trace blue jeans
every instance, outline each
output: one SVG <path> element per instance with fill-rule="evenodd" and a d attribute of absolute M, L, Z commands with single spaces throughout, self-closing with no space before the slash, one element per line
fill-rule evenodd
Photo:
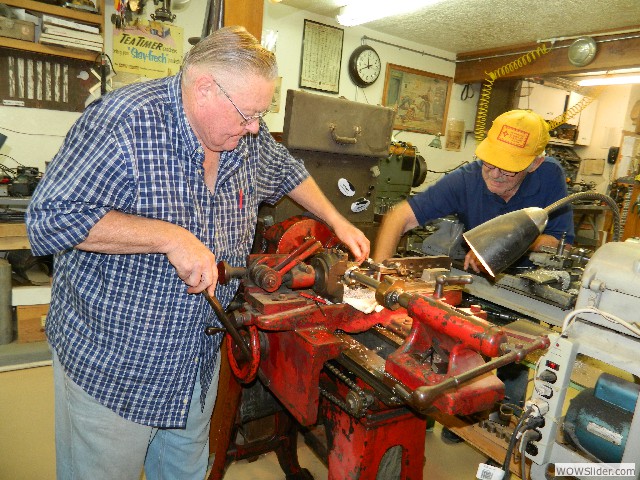
<path fill-rule="evenodd" d="M 102 405 L 85 392 L 66 375 L 54 351 L 53 360 L 55 395 L 56 480 L 139 480 L 144 467 L 146 480 L 204 480 L 207 471 L 209 452 L 209 427 L 217 392 L 219 368 L 219 354 L 216 360 L 217 368 L 211 385 L 207 393 L 204 411 L 201 411 L 200 400 L 201 387 L 198 375 L 193 391 L 186 429 L 158 429 L 128 421 Z"/>

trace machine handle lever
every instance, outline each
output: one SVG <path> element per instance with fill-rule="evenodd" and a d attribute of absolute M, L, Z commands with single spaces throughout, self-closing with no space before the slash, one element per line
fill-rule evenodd
<path fill-rule="evenodd" d="M 434 298 L 442 298 L 444 293 L 444 285 L 456 285 L 471 284 L 473 281 L 473 277 L 470 275 L 453 276 L 441 275 L 436 276 L 436 285 L 434 293 Z"/>
<path fill-rule="evenodd" d="M 318 241 L 313 237 L 310 237 L 272 269 L 283 275 L 293 268 L 296 264 L 301 262 L 311 256 L 322 248 L 322 243 Z"/>
<path fill-rule="evenodd" d="M 248 271 L 247 267 L 233 267 L 227 261 L 222 261 L 217 263 L 218 275 L 218 280 L 220 284 L 226 284 L 230 282 L 234 278 L 242 278 L 246 276 Z"/>
<path fill-rule="evenodd" d="M 238 346 L 245 360 L 251 361 L 252 355 L 247 345 L 234 324 L 229 318 L 217 297 L 209 295 L 207 291 L 203 289 L 202 294 L 214 311 L 216 315 L 225 328 L 226 330 Z"/>
<path fill-rule="evenodd" d="M 426 413 L 436 398 L 444 393 L 448 390 L 459 386 L 484 374 L 502 366 L 515 362 L 519 362 L 523 360 L 527 354 L 535 350 L 548 348 L 550 344 L 550 339 L 545 335 L 528 344 L 526 347 L 518 346 L 511 351 L 501 356 L 491 360 L 482 365 L 478 366 L 458 375 L 450 377 L 442 382 L 435 385 L 419 387 L 412 392 L 409 397 L 408 403 L 421 413 Z"/>

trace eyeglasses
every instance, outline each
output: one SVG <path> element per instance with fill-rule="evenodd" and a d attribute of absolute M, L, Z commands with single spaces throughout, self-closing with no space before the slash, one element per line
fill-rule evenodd
<path fill-rule="evenodd" d="M 522 172 L 515 172 L 502 169 L 499 168 L 489 164 L 482 160 L 481 159 L 482 165 L 482 166 L 486 168 L 491 171 L 495 169 L 497 169 L 501 175 L 508 177 L 513 177 Z M 476 156 L 475 159 L 479 160 Z"/>
<path fill-rule="evenodd" d="M 229 95 L 224 89 L 216 80 L 212 78 L 213 82 L 217 85 L 220 90 L 225 96 L 243 119 L 240 126 L 246 126 L 257 120 L 262 118 L 269 113 L 269 109 L 251 116 L 246 115 L 238 108 Z"/>

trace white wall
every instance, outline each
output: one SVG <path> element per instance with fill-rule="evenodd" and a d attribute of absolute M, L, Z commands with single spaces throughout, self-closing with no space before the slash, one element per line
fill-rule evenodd
<path fill-rule="evenodd" d="M 591 142 L 589 146 L 575 147 L 576 153 L 583 159 L 606 159 L 609 148 L 619 146 L 622 138 L 622 130 L 629 130 L 634 131 L 635 127 L 632 123 L 629 113 L 634 104 L 640 97 L 640 87 L 627 85 L 605 87 L 597 97 L 597 113 Z M 600 175 L 585 175 L 579 174 L 577 180 L 582 180 L 588 183 L 595 182 L 597 191 L 601 193 L 607 193 L 607 188 L 611 180 L 612 165 L 605 163 L 604 173 Z"/>
<path fill-rule="evenodd" d="M 4 145 L 0 150 L 0 164 L 10 168 L 15 168 L 18 163 L 27 166 L 37 167 L 44 172 L 45 162 L 50 161 L 59 148 L 68 130 L 80 114 L 76 113 L 42 109 L 0 106 L 0 132 L 8 137 Z"/>
<path fill-rule="evenodd" d="M 362 27 L 342 27 L 332 18 L 317 15 L 265 0 L 264 5 L 263 38 L 267 31 L 277 31 L 276 55 L 282 80 L 280 113 L 267 115 L 266 120 L 271 131 L 282 132 L 284 116 L 284 105 L 287 89 L 298 89 L 304 20 L 307 19 L 344 29 L 344 38 L 339 91 L 337 95 L 308 90 L 313 93 L 344 97 L 350 100 L 377 105 L 381 104 L 384 84 L 384 73 L 388 62 L 453 78 L 455 71 L 455 63 L 368 40 L 365 42 L 375 48 L 380 56 L 383 67 L 381 75 L 375 83 L 366 89 L 357 88 L 350 80 L 348 72 L 348 61 L 350 53 L 361 44 L 362 37 L 366 36 L 411 49 L 454 60 L 454 54 L 440 50 L 425 47 L 419 44 L 376 32 Z M 441 171 L 450 169 L 466 161 L 470 161 L 475 147 L 475 141 L 472 133 L 467 135 L 465 146 L 460 152 L 441 150 L 427 147 L 435 136 L 402 131 L 394 131 L 394 139 L 412 143 L 426 160 L 430 170 Z M 476 107 L 479 96 L 479 85 L 475 85 L 475 97 L 464 102 L 460 100 L 462 85 L 453 85 L 447 118 L 465 120 L 465 130 L 473 131 Z M 420 190 L 439 178 L 442 174 L 430 174 Z M 444 145 L 444 131 L 441 143 Z"/>

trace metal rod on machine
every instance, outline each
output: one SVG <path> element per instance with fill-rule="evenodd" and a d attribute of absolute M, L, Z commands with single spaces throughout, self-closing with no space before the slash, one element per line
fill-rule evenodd
<path fill-rule="evenodd" d="M 361 273 L 354 270 L 355 269 L 350 269 L 345 272 L 345 276 L 354 280 L 362 284 L 371 288 L 376 289 L 380 286 L 381 282 L 373 278 Z"/>
<path fill-rule="evenodd" d="M 423 299 L 432 306 L 439 308 L 449 314 L 457 316 L 461 316 L 473 323 L 478 325 L 478 322 L 472 317 L 463 312 L 453 308 L 438 300 L 425 295 L 419 295 L 411 293 L 407 293 L 400 291 L 395 291 L 389 298 L 391 301 L 405 308 L 409 305 L 410 301 L 417 296 Z M 362 273 L 358 272 L 354 269 L 350 269 L 345 272 L 345 276 L 376 290 L 384 283 Z M 383 305 L 390 309 L 391 305 Z"/>
<path fill-rule="evenodd" d="M 405 292 L 405 285 L 403 280 L 389 277 L 380 282 L 352 269 L 344 274 L 371 287 L 376 287 L 375 296 L 378 303 L 392 310 L 401 306 L 407 309 L 409 316 L 442 333 L 463 342 L 470 348 L 489 357 L 496 357 L 501 354 L 500 345 L 508 340 L 506 335 L 499 327 L 491 326 L 485 321 L 467 313 L 456 309 L 431 296 L 417 293 Z"/>
<path fill-rule="evenodd" d="M 523 360 L 527 354 L 539 349 L 546 348 L 550 345 L 550 341 L 547 336 L 543 336 L 530 343 L 525 347 L 519 346 L 510 352 L 497 358 L 491 360 L 482 365 L 478 366 L 458 375 L 451 377 L 436 385 L 419 387 L 412 392 L 407 399 L 411 405 L 415 407 L 418 411 L 425 412 L 435 399 L 449 389 L 457 387 L 466 382 L 474 379 L 483 374 L 505 365 Z"/>
<path fill-rule="evenodd" d="M 313 237 L 308 239 L 291 253 L 277 265 L 272 269 L 283 274 L 287 272 L 296 264 L 304 260 L 322 248 L 322 244 Z"/>
<path fill-rule="evenodd" d="M 525 347 L 519 345 L 513 350 L 485 363 L 460 374 L 447 378 L 436 385 L 418 387 L 412 392 L 408 391 L 403 385 L 396 385 L 395 389 L 401 397 L 419 411 L 425 413 L 437 397 L 449 390 L 478 377 L 499 367 L 516 361 L 520 361 L 530 352 L 539 349 L 548 347 L 550 343 L 549 337 L 541 337 L 530 343 Z M 345 277 L 356 281 L 376 290 L 376 299 L 387 308 L 399 305 L 409 310 L 421 301 L 426 302 L 431 308 L 435 308 L 453 316 L 468 321 L 472 324 L 486 328 L 471 315 L 466 314 L 428 296 L 403 291 L 403 281 L 378 281 L 353 269 L 345 271 Z M 490 356 L 495 356 L 495 352 L 505 349 L 506 336 L 495 333 L 488 336 L 486 342 L 482 341 L 476 345 L 476 349 Z M 482 340 L 481 332 L 472 333 L 472 338 Z M 492 354 L 490 355 L 484 347 L 485 343 Z"/>

